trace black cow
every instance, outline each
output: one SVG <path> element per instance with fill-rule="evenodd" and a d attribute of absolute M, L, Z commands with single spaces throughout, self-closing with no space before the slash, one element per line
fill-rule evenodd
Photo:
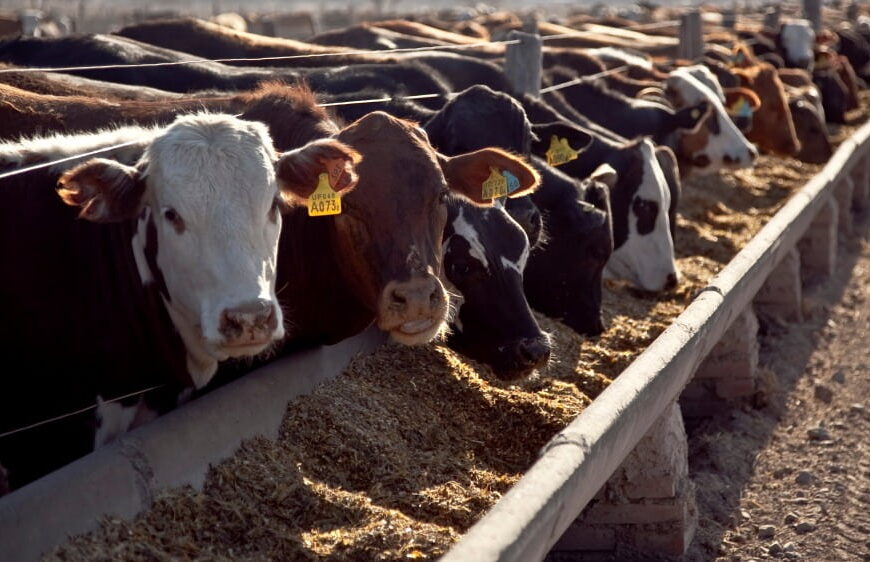
<path fill-rule="evenodd" d="M 659 103 L 632 99 L 608 89 L 602 80 L 590 82 L 582 82 L 559 91 L 566 101 L 578 112 L 600 125 L 629 140 L 650 135 L 657 144 L 676 145 L 674 135 L 680 130 L 693 130 L 708 113 L 709 105 L 705 102 L 676 111 Z M 561 68 L 555 68 L 547 72 L 550 80 L 554 84 L 563 83 L 577 77 L 575 73 Z"/>
<path fill-rule="evenodd" d="M 70 74 L 124 84 L 146 86 L 173 92 L 191 92 L 207 90 L 235 91 L 254 89 L 260 82 L 281 80 L 292 84 L 304 80 L 315 90 L 334 93 L 355 92 L 365 87 L 376 88 L 394 95 L 424 93 L 446 93 L 450 87 L 435 70 L 415 60 L 401 63 L 379 64 L 364 64 L 335 68 L 295 68 L 268 69 L 257 67 L 237 67 L 211 62 L 173 66 L 114 68 L 91 70 L 73 70 Z M 191 55 L 154 46 L 123 37 L 108 35 L 74 35 L 60 38 L 20 38 L 0 43 L 0 61 L 16 65 L 36 67 L 58 67 L 92 65 L 118 65 L 175 62 L 191 60 Z M 427 107 L 437 108 L 444 103 L 439 97 L 420 102 Z"/>

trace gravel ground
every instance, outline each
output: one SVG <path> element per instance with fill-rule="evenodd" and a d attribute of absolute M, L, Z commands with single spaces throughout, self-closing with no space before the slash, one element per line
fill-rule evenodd
<path fill-rule="evenodd" d="M 804 288 L 804 323 L 785 325 L 762 320 L 761 367 L 767 381 L 775 381 L 763 407 L 748 407 L 705 422 L 690 433 L 690 464 L 698 495 L 700 524 L 687 560 L 741 561 L 770 559 L 826 561 L 870 559 L 870 336 L 870 215 L 857 222 L 854 234 L 840 244 L 836 274 L 827 283 Z"/>

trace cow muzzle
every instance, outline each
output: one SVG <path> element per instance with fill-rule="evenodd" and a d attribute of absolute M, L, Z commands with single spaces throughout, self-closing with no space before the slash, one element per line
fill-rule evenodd
<path fill-rule="evenodd" d="M 442 328 L 446 320 L 448 307 L 446 293 L 440 281 L 433 274 L 424 277 L 412 278 L 409 282 L 389 282 L 382 293 L 379 305 L 378 326 L 383 330 L 389 332 L 397 342 L 407 345 L 423 344 L 434 338 Z"/>
<path fill-rule="evenodd" d="M 224 309 L 220 315 L 219 332 L 223 339 L 218 346 L 220 350 L 231 356 L 251 355 L 257 353 L 281 336 L 278 319 L 279 311 L 272 300 L 264 299 L 257 299 L 233 307 Z"/>
<path fill-rule="evenodd" d="M 537 337 L 520 339 L 509 346 L 509 350 L 514 368 L 507 371 L 497 371 L 496 374 L 500 379 L 507 380 L 513 380 L 527 376 L 536 369 L 543 367 L 549 359 L 551 351 L 551 347 L 549 339 L 544 335 Z"/>

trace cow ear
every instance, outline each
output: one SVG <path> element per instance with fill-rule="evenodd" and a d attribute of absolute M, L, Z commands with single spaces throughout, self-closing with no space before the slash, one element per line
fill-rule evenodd
<path fill-rule="evenodd" d="M 329 183 L 334 191 L 341 192 L 351 190 L 358 182 L 356 167 L 362 159 L 361 155 L 347 145 L 334 139 L 317 139 L 300 148 L 289 151 L 281 155 L 276 164 L 276 174 L 282 194 L 291 201 L 304 202 L 317 189 L 320 174 L 325 173 L 329 174 Z"/>
<path fill-rule="evenodd" d="M 532 153 L 541 157 L 545 157 L 546 153 L 549 149 L 552 141 L 553 136 L 566 139 L 570 148 L 577 152 L 582 152 L 591 145 L 592 141 L 591 135 L 575 127 L 573 127 L 557 122 L 542 124 L 533 124 L 533 132 L 537 140 L 533 140 L 532 145 Z"/>
<path fill-rule="evenodd" d="M 618 179 L 618 175 L 615 169 L 608 164 L 601 164 L 590 174 L 589 178 L 595 181 L 601 182 L 607 186 L 610 190 L 614 188 Z"/>
<path fill-rule="evenodd" d="M 508 193 L 508 197 L 518 197 L 529 193 L 537 189 L 541 181 L 539 173 L 521 158 L 496 148 L 486 148 L 472 152 L 452 157 L 446 157 L 439 154 L 439 162 L 450 189 L 465 196 L 475 203 L 486 205 L 491 204 L 491 199 L 483 197 L 483 184 L 491 178 L 494 173 L 500 173 L 509 172 L 518 182 L 518 186 Z"/>
<path fill-rule="evenodd" d="M 725 106 L 729 109 L 737 106 L 741 99 L 745 99 L 749 105 L 749 107 L 753 112 L 760 108 L 761 101 L 758 95 L 752 90 L 745 88 L 726 88 L 724 91 L 726 98 Z"/>
<path fill-rule="evenodd" d="M 58 179 L 58 194 L 66 204 L 80 208 L 78 217 L 95 222 L 117 222 L 136 217 L 140 212 L 146 185 L 137 168 L 125 165 L 109 159 L 94 158 L 67 171 Z"/>

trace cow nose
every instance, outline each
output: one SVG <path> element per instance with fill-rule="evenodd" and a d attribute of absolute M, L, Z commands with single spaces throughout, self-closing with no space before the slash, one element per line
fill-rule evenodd
<path fill-rule="evenodd" d="M 219 330 L 228 342 L 237 344 L 252 343 L 259 343 L 263 340 L 268 338 L 277 327 L 277 318 L 275 306 L 271 300 L 263 299 L 257 299 L 234 307 L 225 309 L 221 315 Z"/>
<path fill-rule="evenodd" d="M 518 361 L 526 368 L 538 368 L 544 365 L 548 361 L 550 354 L 550 345 L 548 341 L 545 337 L 539 337 L 535 338 L 525 338 L 518 341 L 515 346 L 515 350 Z"/>
<path fill-rule="evenodd" d="M 666 281 L 664 286 L 664 290 L 671 290 L 677 287 L 678 283 L 678 276 L 674 273 L 669 273 L 666 278 Z"/>
<path fill-rule="evenodd" d="M 397 312 L 408 312 L 412 314 L 428 314 L 431 310 L 439 308 L 445 299 L 441 286 L 433 276 L 428 276 L 424 278 L 414 279 L 407 282 L 394 284 L 388 293 L 388 303 L 390 308 Z"/>

